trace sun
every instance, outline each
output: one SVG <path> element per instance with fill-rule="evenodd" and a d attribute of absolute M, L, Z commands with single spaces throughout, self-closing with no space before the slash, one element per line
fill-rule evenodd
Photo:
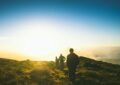
<path fill-rule="evenodd" d="M 58 56 L 61 53 L 65 53 L 63 49 L 67 49 L 71 47 L 74 48 L 80 48 L 86 44 L 87 44 L 87 40 L 86 42 L 84 39 L 85 36 L 79 36 L 75 34 L 73 30 L 70 30 L 70 29 L 75 27 L 68 24 L 64 23 L 64 24 L 59 22 L 58 20 L 56 21 L 54 21 L 54 19 L 40 19 L 35 18 L 35 19 L 30 18 L 28 19 L 22 20 L 13 24 L 14 25 L 10 27 L 13 28 L 13 31 L 8 33 L 11 33 L 9 37 L 5 40 L 10 42 L 4 42 L 4 46 L 6 46 L 7 50 L 12 50 L 10 51 L 16 52 L 22 54 L 26 55 L 24 56 L 29 56 L 33 59 L 41 59 L 41 57 L 45 57 L 42 59 L 47 60 L 54 60 L 52 59 L 56 57 L 54 56 Z M 68 28 L 69 30 L 67 30 Z"/>
<path fill-rule="evenodd" d="M 20 52 L 27 55 L 36 56 L 41 56 L 39 55 L 43 56 L 51 54 L 56 53 L 60 50 L 59 49 L 65 46 L 63 43 L 63 36 L 62 38 L 63 34 L 61 37 L 61 32 L 59 35 L 59 32 L 55 29 L 58 28 L 57 24 L 54 22 L 48 20 L 43 21 L 35 20 L 28 20 L 30 21 L 25 21 L 21 23 L 18 26 L 17 24 L 17 29 L 18 27 L 19 31 L 16 31 L 14 38 L 15 38 L 17 44 L 15 48 Z"/>

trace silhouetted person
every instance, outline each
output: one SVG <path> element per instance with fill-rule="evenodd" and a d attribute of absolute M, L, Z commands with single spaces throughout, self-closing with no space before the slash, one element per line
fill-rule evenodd
<path fill-rule="evenodd" d="M 60 70 L 63 70 L 64 69 L 64 65 L 65 57 L 61 54 L 60 53 L 59 62 L 59 66 Z"/>
<path fill-rule="evenodd" d="M 74 84 L 75 84 L 76 75 L 75 74 L 77 66 L 79 62 L 79 59 L 77 55 L 75 54 L 73 49 L 71 47 L 69 51 L 70 51 L 70 53 L 67 57 L 67 64 L 68 68 L 69 78 L 73 85 Z"/>
<path fill-rule="evenodd" d="M 59 57 L 58 59 L 56 55 L 55 61 L 56 65 L 56 68 L 59 68 Z"/>

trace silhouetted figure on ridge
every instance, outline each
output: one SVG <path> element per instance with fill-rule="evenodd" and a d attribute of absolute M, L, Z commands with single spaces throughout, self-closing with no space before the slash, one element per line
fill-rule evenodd
<path fill-rule="evenodd" d="M 58 59 L 56 55 L 55 61 L 57 70 L 59 67 L 59 57 Z"/>
<path fill-rule="evenodd" d="M 79 62 L 79 59 L 77 55 L 75 54 L 73 49 L 71 47 L 69 51 L 70 53 L 67 57 L 67 65 L 69 74 L 69 78 L 73 85 L 75 85 L 76 74 L 75 76 L 75 74 L 77 66 Z"/>
<path fill-rule="evenodd" d="M 64 69 L 64 65 L 65 57 L 61 54 L 60 53 L 59 60 L 59 66 L 60 70 L 63 70 Z"/>

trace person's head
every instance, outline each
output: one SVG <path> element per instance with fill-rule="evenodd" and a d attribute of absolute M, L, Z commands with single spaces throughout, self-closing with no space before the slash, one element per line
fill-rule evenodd
<path fill-rule="evenodd" d="M 74 49 L 72 48 L 70 48 L 69 52 L 72 53 L 74 52 Z"/>

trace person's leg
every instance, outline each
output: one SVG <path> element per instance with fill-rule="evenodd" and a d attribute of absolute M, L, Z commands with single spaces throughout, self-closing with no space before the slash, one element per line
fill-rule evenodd
<path fill-rule="evenodd" d="M 71 68 L 73 69 L 69 69 L 69 78 L 73 85 L 75 84 L 75 69 Z"/>
<path fill-rule="evenodd" d="M 71 76 L 72 77 L 71 73 L 72 73 L 70 68 L 68 72 L 70 82 L 72 80 Z"/>
<path fill-rule="evenodd" d="M 75 84 L 75 70 L 73 68 L 72 73 L 72 83 Z"/>

